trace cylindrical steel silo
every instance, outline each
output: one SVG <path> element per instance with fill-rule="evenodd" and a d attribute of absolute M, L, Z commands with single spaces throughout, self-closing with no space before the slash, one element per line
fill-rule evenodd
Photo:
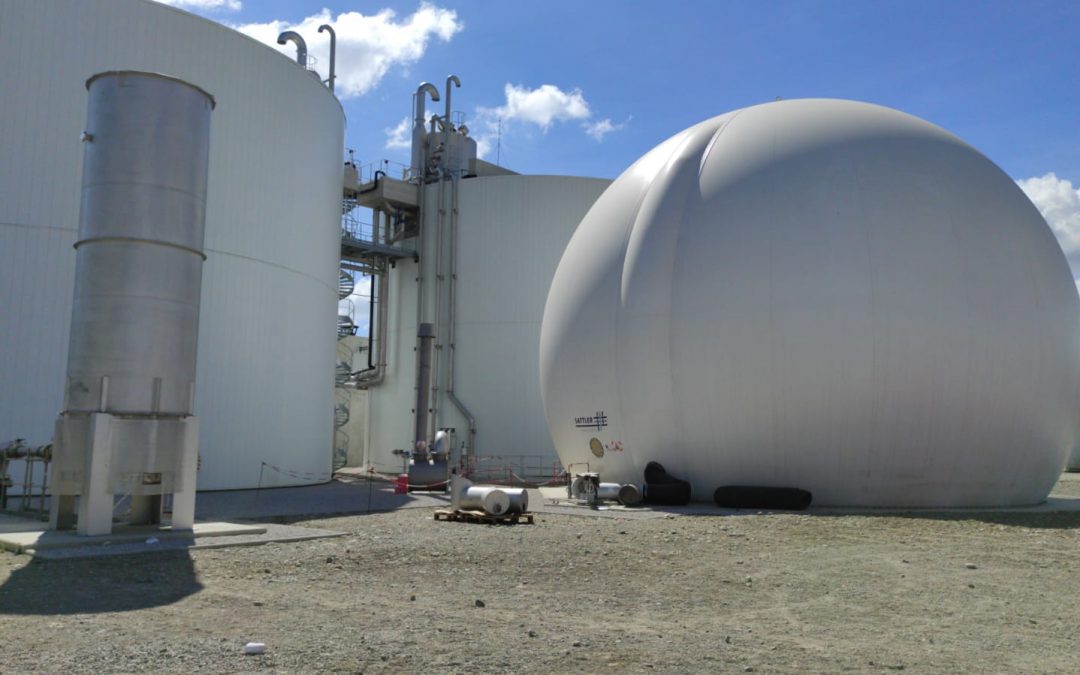
<path fill-rule="evenodd" d="M 193 400 L 206 200 L 210 113 L 215 101 L 203 90 L 176 79 L 149 73 L 107 72 L 88 80 L 89 104 L 77 254 L 76 279 L 64 409 L 128 414 L 191 415 Z"/>
<path fill-rule="evenodd" d="M 209 151 L 210 114 L 215 102 L 207 92 L 178 79 L 153 73 L 127 71 L 100 73 L 86 82 L 89 95 L 77 254 L 76 275 L 64 410 L 56 424 L 51 527 L 69 529 L 75 514 L 75 496 L 79 496 L 77 525 L 80 535 L 108 534 L 112 528 L 115 495 L 130 495 L 130 522 L 150 524 L 159 522 L 164 494 L 173 494 L 172 528 L 185 530 L 193 526 L 198 427 L 193 411 Z"/>

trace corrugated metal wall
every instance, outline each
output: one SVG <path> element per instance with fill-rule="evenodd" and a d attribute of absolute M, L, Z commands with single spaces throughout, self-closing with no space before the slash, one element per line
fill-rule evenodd
<path fill-rule="evenodd" d="M 455 391 L 478 420 L 477 450 L 480 456 L 530 457 L 547 467 L 557 462 L 545 419 L 540 395 L 538 358 L 540 323 L 551 279 L 566 245 L 583 216 L 611 181 L 589 178 L 511 175 L 460 180 L 459 210 L 457 359 L 455 369 Z M 416 329 L 416 265 L 401 260 L 392 274 L 389 313 L 389 363 L 385 382 L 370 391 L 369 461 L 378 471 L 399 472 L 403 463 L 391 451 L 410 446 L 413 420 Z M 427 186 L 424 253 L 426 321 L 434 321 L 437 186 Z M 440 365 L 439 427 L 456 427 L 459 444 L 467 438 L 467 424 L 444 395 L 449 346 L 446 342 L 448 309 L 444 306 L 436 341 L 442 344 Z M 448 275 L 449 225 L 443 235 L 444 275 Z"/>
<path fill-rule="evenodd" d="M 147 0 L 0 0 L 0 280 L 0 439 L 24 437 L 34 444 L 48 441 L 61 406 L 72 295 L 82 160 L 79 136 L 86 119 L 86 78 L 99 71 L 123 69 L 157 71 L 191 81 L 214 95 L 218 106 L 213 113 L 196 407 L 201 423 L 199 488 L 214 489 L 309 483 L 328 479 L 331 462 L 336 290 L 344 115 L 338 102 L 319 81 L 277 52 L 223 26 Z"/>

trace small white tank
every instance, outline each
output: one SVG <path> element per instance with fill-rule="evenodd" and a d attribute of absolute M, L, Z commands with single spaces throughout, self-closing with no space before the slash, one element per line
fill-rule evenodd
<path fill-rule="evenodd" d="M 582 222 L 562 257 L 547 299 L 540 344 L 541 388 L 551 434 L 564 465 L 589 466 L 603 481 L 640 483 L 646 462 L 657 460 L 672 474 L 691 482 L 695 501 L 709 500 L 721 484 L 806 488 L 820 505 L 929 506 L 1024 505 L 1043 501 L 1063 468 L 1080 424 L 1080 301 L 1063 253 L 1039 213 L 1007 175 L 968 144 L 923 120 L 876 105 L 836 100 L 793 100 L 754 106 L 714 118 L 679 133 L 641 158 L 607 189 Z"/>
<path fill-rule="evenodd" d="M 426 140 L 428 156 L 438 158 L 439 165 L 447 171 L 461 176 L 468 175 L 471 161 L 477 159 L 477 144 L 474 139 L 455 130 L 449 133 L 441 131 L 428 132 Z"/>

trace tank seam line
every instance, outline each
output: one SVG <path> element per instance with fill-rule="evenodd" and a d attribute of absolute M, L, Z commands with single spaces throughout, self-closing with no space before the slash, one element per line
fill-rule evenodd
<path fill-rule="evenodd" d="M 310 274 L 281 264 L 241 254 L 210 248 L 204 247 L 204 251 L 240 259 L 246 260 L 279 269 L 296 275 L 304 277 L 316 282 L 337 294 L 337 290 L 336 283 L 332 285 L 324 282 Z"/>

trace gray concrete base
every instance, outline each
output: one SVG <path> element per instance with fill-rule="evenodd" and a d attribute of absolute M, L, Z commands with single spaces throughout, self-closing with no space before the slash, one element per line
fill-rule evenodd
<path fill-rule="evenodd" d="M 271 524 L 255 524 L 220 522 L 200 522 L 195 524 L 193 531 L 172 531 L 167 528 L 145 527 L 121 527 L 109 535 L 81 536 L 72 532 L 43 530 L 41 521 L 4 514 L 0 514 L 0 550 L 31 554 L 38 558 L 54 559 L 122 555 L 174 550 L 185 550 L 257 545 L 275 542 L 291 542 L 341 536 L 346 533 L 319 529 Z"/>
<path fill-rule="evenodd" d="M 190 545 L 199 540 L 214 537 L 261 534 L 266 532 L 265 526 L 218 522 L 196 523 L 193 530 L 173 530 L 167 527 L 122 527 L 109 534 L 83 536 L 71 531 L 42 530 L 38 521 L 26 521 L 27 529 L 18 528 L 16 524 L 6 523 L 5 532 L 0 533 L 0 548 L 19 553 L 34 553 L 48 550 L 78 548 L 103 548 L 116 545 L 139 544 L 151 547 L 162 542 L 180 541 Z"/>
<path fill-rule="evenodd" d="M 131 543 L 111 543 L 104 545 L 46 549 L 31 552 L 36 558 L 47 559 L 63 559 L 135 554 L 171 551 L 188 551 L 202 549 L 255 546 L 273 543 L 292 543 L 316 539 L 344 536 L 347 533 L 312 528 L 270 524 L 256 528 L 260 532 L 228 534 L 220 534 L 183 539 L 168 539 L 149 544 L 144 540 Z"/>

